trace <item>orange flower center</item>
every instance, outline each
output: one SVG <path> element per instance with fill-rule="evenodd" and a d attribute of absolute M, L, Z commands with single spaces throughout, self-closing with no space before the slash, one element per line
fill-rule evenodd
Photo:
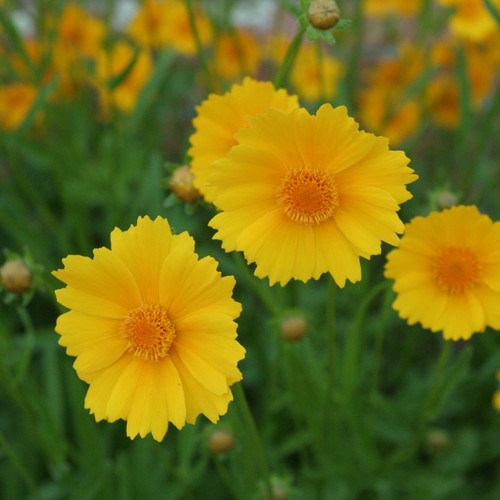
<path fill-rule="evenodd" d="M 308 168 L 299 168 L 288 171 L 277 191 L 276 198 L 278 204 L 282 206 L 285 214 L 293 221 L 302 224 L 318 224 L 333 216 L 335 210 L 339 203 L 339 197 L 336 183 L 332 175 L 327 172 L 316 169 Z"/>
<path fill-rule="evenodd" d="M 167 355 L 172 344 L 176 336 L 175 327 L 168 317 L 165 309 L 159 305 L 144 305 L 144 304 L 128 312 L 121 327 L 121 332 L 127 341 L 127 345 L 128 351 L 138 356 L 150 361 L 157 361 Z"/>
<path fill-rule="evenodd" d="M 451 294 L 456 294 L 461 293 L 470 288 L 478 282 L 480 267 L 477 257 L 468 249 L 449 247 L 437 258 L 435 270 L 435 275 L 440 286 L 447 292 Z"/>

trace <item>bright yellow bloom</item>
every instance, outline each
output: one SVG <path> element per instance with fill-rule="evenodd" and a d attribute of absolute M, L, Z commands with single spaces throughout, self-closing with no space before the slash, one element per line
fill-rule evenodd
<path fill-rule="evenodd" d="M 421 323 L 424 327 L 436 332 L 442 330 L 445 339 L 468 339 L 474 332 L 482 332 L 488 326 L 500 330 L 500 222 L 493 223 L 489 217 L 481 214 L 475 206 L 456 206 L 442 212 L 433 212 L 427 217 L 416 217 L 407 225 L 398 249 L 393 250 L 388 254 L 385 276 L 394 280 L 394 289 L 398 295 L 393 306 L 409 324 Z"/>
<path fill-rule="evenodd" d="M 148 50 L 144 50 L 140 51 L 130 71 L 123 81 L 112 90 L 108 86 L 111 79 L 120 75 L 128 68 L 134 57 L 134 49 L 127 43 L 123 41 L 118 41 L 113 47 L 111 53 L 102 51 L 97 60 L 97 85 L 101 101 L 106 112 L 111 105 L 124 112 L 130 112 L 134 109 L 138 95 L 148 80 L 153 70 L 153 62 L 150 54 Z"/>
<path fill-rule="evenodd" d="M 193 423 L 201 412 L 214 423 L 225 413 L 232 396 L 230 385 L 242 378 L 236 363 L 244 357 L 245 350 L 236 340 L 236 322 L 242 308 L 231 296 L 235 281 L 233 277 L 221 277 L 215 260 L 208 256 L 200 260 L 194 250 L 194 240 L 185 232 L 179 235 L 172 235 L 167 221 L 159 217 L 153 221 L 145 217 L 123 232 L 117 228 L 111 233 L 111 250 L 104 248 L 94 249 L 93 258 L 72 255 L 63 260 L 64 268 L 52 273 L 68 286 L 56 291 L 57 301 L 72 310 L 58 317 L 56 330 L 61 336 L 58 342 L 67 348 L 67 355 L 76 356 L 74 367 L 79 377 L 89 384 L 85 405 L 98 421 L 105 419 L 111 422 L 122 419 L 127 421 L 127 435 L 133 439 L 138 433 L 142 438 L 151 432 L 154 439 L 162 440 L 170 422 L 180 429 L 187 423 Z"/>
<path fill-rule="evenodd" d="M 298 107 L 298 100 L 296 96 L 291 96 L 283 89 L 276 90 L 271 82 L 258 82 L 246 76 L 241 84 L 234 84 L 230 91 L 221 96 L 212 94 L 197 108 L 197 116 L 193 121 L 196 131 L 190 138 L 191 147 L 187 153 L 192 157 L 191 170 L 195 177 L 194 185 L 203 195 L 206 201 L 213 202 L 214 188 L 207 184 L 207 178 L 212 171 L 212 162 L 225 157 L 235 143 L 234 135 L 240 128 L 250 126 L 247 117 L 266 112 L 271 107 L 276 108 L 287 112 Z"/>
<path fill-rule="evenodd" d="M 31 109 L 35 101 L 38 94 L 38 90 L 34 85 L 27 83 L 11 83 L 0 87 L 0 128 L 7 130 L 15 130 L 21 125 Z"/>
<path fill-rule="evenodd" d="M 214 237 L 221 240 L 226 251 L 243 251 L 248 262 L 257 264 L 255 273 L 259 278 L 269 277 L 271 285 L 278 281 L 283 286 L 292 278 L 304 281 L 317 278 L 329 271 L 339 286 L 343 287 L 347 278 L 351 283 L 361 279 L 360 256 L 367 258 L 381 252 L 381 240 L 396 246 L 399 241 L 397 233 L 403 233 L 403 225 L 397 214 L 400 204 L 412 197 L 404 186 L 417 178 L 407 166 L 408 159 L 403 152 L 388 150 L 388 140 L 359 130 L 356 122 L 348 116 L 345 106 L 334 108 L 325 103 L 313 117 L 303 108 L 287 113 L 273 108 L 264 114 L 248 119 L 250 127 L 239 130 L 235 137 L 239 144 L 234 146 L 226 158 L 213 163 L 214 172 L 208 180 L 216 188 L 214 204 L 223 211 L 216 215 L 209 224 L 218 231 Z"/>
<path fill-rule="evenodd" d="M 226 80 L 230 81 L 241 76 L 243 74 L 255 76 L 256 75 L 261 55 L 260 47 L 253 34 L 249 31 L 237 30 L 232 33 L 222 33 L 217 39 L 215 43 L 215 54 L 214 58 L 217 74 Z"/>
<path fill-rule="evenodd" d="M 315 44 L 307 44 L 302 46 L 297 56 L 290 78 L 293 85 L 300 98 L 309 101 L 316 101 L 320 99 L 329 100 L 335 97 L 337 90 L 337 82 L 344 73 L 344 67 L 340 62 L 326 53 L 323 53 L 321 58 L 318 58 L 317 47 Z"/>
<path fill-rule="evenodd" d="M 128 31 L 132 38 L 141 46 L 159 49 L 170 45 L 183 54 L 192 55 L 196 53 L 196 46 L 194 37 L 192 33 L 188 12 L 184 1 L 178 0 L 157 1 L 153 0 L 144 0 L 141 8 L 129 26 Z M 195 10 L 195 21 L 201 44 L 206 45 L 212 36 L 212 28 L 209 20 L 200 12 Z"/>
<path fill-rule="evenodd" d="M 421 8 L 422 0 L 364 0 L 363 8 L 367 16 L 406 15 L 412 15 L 417 14 L 420 8 Z"/>
<path fill-rule="evenodd" d="M 495 20 L 484 4 L 483 0 L 437 0 L 441 5 L 454 7 L 455 10 L 450 19 L 450 28 L 453 33 L 460 37 L 475 41 L 482 41 L 498 29 L 498 27 Z M 493 5 L 498 9 L 500 6 L 500 0 L 492 0 Z"/>

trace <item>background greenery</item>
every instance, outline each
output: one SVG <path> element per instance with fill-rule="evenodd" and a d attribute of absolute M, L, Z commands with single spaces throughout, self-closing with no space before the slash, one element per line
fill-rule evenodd
<path fill-rule="evenodd" d="M 195 54 L 186 57 L 168 46 L 154 51 L 154 68 L 130 113 L 113 112 L 105 118 L 99 113 L 95 87 L 82 85 L 69 97 L 57 98 L 58 73 L 44 82 L 36 68 L 28 79 L 41 89 L 30 112 L 15 130 L 0 130 L 0 237 L 2 247 L 26 259 L 37 276 L 33 297 L 15 297 L 4 290 L 0 310 L 0 497 L 6 499 L 243 499 L 268 498 L 266 484 L 271 480 L 274 498 L 307 499 L 500 499 L 499 417 L 492 405 L 500 359 L 498 331 L 474 335 L 470 341 L 445 344 L 440 336 L 405 324 L 390 307 L 394 294 L 382 275 L 384 255 L 363 263 L 363 281 L 336 291 L 327 277 L 306 284 L 293 282 L 283 289 L 253 278 L 238 256 L 224 254 L 207 223 L 214 211 L 210 206 L 171 201 L 165 163 L 184 164 L 196 106 L 207 96 L 210 84 Z M 239 364 L 244 375 L 243 386 L 261 439 L 256 440 L 241 397 L 215 427 L 202 418 L 179 432 L 172 426 L 161 444 L 149 437 L 132 441 L 125 436 L 125 422 L 99 423 L 82 407 L 87 385 L 78 379 L 53 329 L 59 309 L 52 290 L 61 286 L 50 274 L 67 254 L 91 255 L 92 248 L 109 245 L 109 234 L 115 226 L 125 229 L 145 214 L 166 216 L 177 233 L 187 229 L 196 240 L 198 254 L 215 256 L 223 273 L 237 276 L 235 298 L 244 305 L 238 331 L 248 356 Z M 463 204 L 476 204 L 495 221 L 500 216 L 498 153 L 500 95 L 497 81 L 479 110 L 470 106 L 465 52 L 459 47 L 453 76 L 460 89 L 457 125 L 447 128 L 433 122 L 430 111 L 424 112 L 410 137 L 397 147 L 405 150 L 421 179 L 410 187 L 415 197 L 400 211 L 403 221 L 437 208 L 441 191 L 451 191 Z M 337 45 L 322 47 L 345 65 L 333 104 L 347 104 L 355 119 L 361 111 L 358 93 L 368 84 L 364 72 L 373 57 L 381 57 L 405 40 L 428 51 L 446 28 L 449 13 L 424 0 L 420 13 L 401 21 L 397 15 L 377 20 L 365 15 L 361 2 L 339 2 L 343 17 L 354 19 L 351 28 L 336 32 Z M 56 26 L 66 2 L 39 0 L 35 2 L 5 2 L 1 7 L 2 70 L 0 77 L 4 85 L 20 78 L 8 63 L 24 53 L 25 36 L 12 20 L 23 11 L 37 24 L 47 13 L 54 16 Z M 232 30 L 231 13 L 238 1 L 200 2 L 218 31 Z M 291 314 L 300 314 L 308 321 L 308 334 L 294 343 L 282 338 L 279 324 Z M 114 9 L 120 9 L 120 2 L 80 3 L 108 23 L 107 44 L 127 35 L 109 25 Z M 284 25 L 292 38 L 300 27 L 294 16 L 301 13 L 298 2 L 282 1 L 273 29 Z M 207 441 L 216 426 L 227 429 L 234 434 L 234 447 L 223 454 L 211 451 Z M 433 71 L 429 62 L 406 91 L 420 99 Z M 279 65 L 263 60 L 258 77 L 273 81 Z M 203 50 L 210 66 L 215 56 L 209 47 Z M 219 92 L 229 88 L 231 81 L 218 80 Z M 304 104 L 314 111 L 322 99 Z M 399 23 L 412 27 L 409 36 Z M 297 91 L 289 80 L 284 83 L 292 91 Z M 263 45 L 263 34 L 254 36 Z"/>

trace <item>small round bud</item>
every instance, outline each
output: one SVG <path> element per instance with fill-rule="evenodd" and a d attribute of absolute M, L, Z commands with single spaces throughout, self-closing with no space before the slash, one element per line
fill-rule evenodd
<path fill-rule="evenodd" d="M 190 203 L 195 201 L 201 198 L 201 193 L 196 188 L 193 183 L 194 177 L 189 166 L 188 165 L 184 165 L 177 168 L 173 173 L 170 179 L 170 187 L 176 196 L 183 201 Z"/>
<path fill-rule="evenodd" d="M 442 191 L 436 195 L 436 204 L 438 208 L 442 210 L 450 208 L 458 203 L 458 198 L 456 194 L 450 191 Z"/>
<path fill-rule="evenodd" d="M 281 333 L 283 338 L 290 341 L 297 341 L 301 339 L 307 332 L 308 326 L 306 320 L 301 316 L 296 315 L 294 316 L 290 316 L 282 321 L 281 326 Z"/>
<path fill-rule="evenodd" d="M 224 453 L 232 449 L 234 445 L 234 439 L 233 435 L 229 430 L 225 429 L 215 429 L 210 435 L 208 441 L 208 445 L 211 451 L 215 453 Z"/>
<path fill-rule="evenodd" d="M 30 288 L 32 283 L 32 273 L 23 260 L 9 260 L 0 268 L 0 277 L 1 283 L 5 290 L 13 293 L 22 294 Z"/>
<path fill-rule="evenodd" d="M 448 448 L 450 443 L 450 439 L 448 433 L 441 429 L 430 429 L 427 434 L 425 442 L 428 450 L 434 453 L 438 453 L 443 451 Z"/>
<path fill-rule="evenodd" d="M 309 5 L 307 12 L 308 19 L 312 26 L 321 30 L 327 30 L 333 28 L 338 22 L 340 18 L 340 11 L 337 3 L 333 0 L 313 0 Z"/>

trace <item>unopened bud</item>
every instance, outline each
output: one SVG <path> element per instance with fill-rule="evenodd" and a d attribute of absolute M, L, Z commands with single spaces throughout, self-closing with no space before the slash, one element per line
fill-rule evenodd
<path fill-rule="evenodd" d="M 291 316 L 283 320 L 281 324 L 281 333 L 284 339 L 291 341 L 296 341 L 301 339 L 307 332 L 308 326 L 306 321 L 302 316 L 294 315 L 296 316 Z"/>
<path fill-rule="evenodd" d="M 337 3 L 333 0 L 313 0 L 309 5 L 307 12 L 308 19 L 312 26 L 321 30 L 327 30 L 333 28 L 338 22 L 340 18 L 340 11 Z"/>
<path fill-rule="evenodd" d="M 443 451 L 448 448 L 450 443 L 450 439 L 448 433 L 441 429 L 430 429 L 427 434 L 426 439 L 426 445 L 429 451 L 435 453 Z"/>
<path fill-rule="evenodd" d="M 438 193 L 436 197 L 436 204 L 439 209 L 442 210 L 450 208 L 458 203 L 458 198 L 456 194 L 450 191 L 443 191 Z"/>
<path fill-rule="evenodd" d="M 0 277 L 1 283 L 5 290 L 13 293 L 22 294 L 30 288 L 32 283 L 32 273 L 23 260 L 9 260 L 0 268 Z"/>
<path fill-rule="evenodd" d="M 189 203 L 193 202 L 201 198 L 201 194 L 195 187 L 193 183 L 194 177 L 189 166 L 188 165 L 184 165 L 177 168 L 173 173 L 170 179 L 170 188 L 179 199 Z"/>
<path fill-rule="evenodd" d="M 209 437 L 208 444 L 211 451 L 215 453 L 224 453 L 232 449 L 234 445 L 234 439 L 233 435 L 229 430 L 225 429 L 217 429 L 212 432 Z"/>

